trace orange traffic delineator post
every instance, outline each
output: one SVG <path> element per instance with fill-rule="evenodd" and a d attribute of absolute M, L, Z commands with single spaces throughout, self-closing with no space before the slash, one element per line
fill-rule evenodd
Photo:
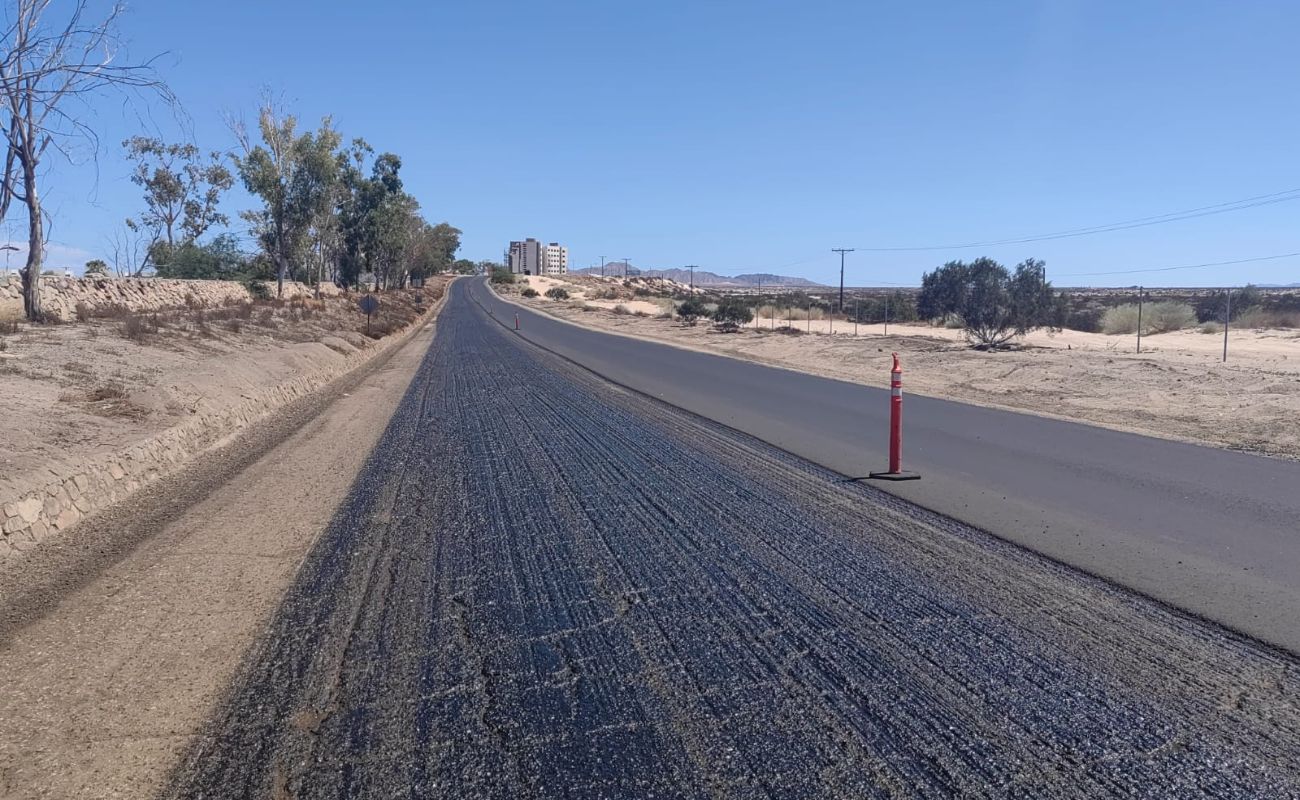
<path fill-rule="evenodd" d="M 919 473 L 902 470 L 902 370 L 898 355 L 894 352 L 891 373 L 890 424 L 889 459 L 888 472 L 871 472 L 869 478 L 887 480 L 919 480 Z"/>

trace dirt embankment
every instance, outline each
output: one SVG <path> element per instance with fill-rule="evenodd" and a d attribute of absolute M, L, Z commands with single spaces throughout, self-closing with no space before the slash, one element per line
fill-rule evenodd
<path fill-rule="evenodd" d="M 412 323 L 423 318 L 443 294 L 445 279 L 421 289 L 387 292 L 369 330 L 353 296 L 267 300 L 190 301 L 188 306 L 141 313 L 110 304 L 75 323 L 38 326 L 7 323 L 0 332 L 0 381 L 4 386 L 4 421 L 0 436 L 0 558 L 28 548 L 170 473 L 286 403 L 310 393 L 389 348 Z"/>
<path fill-rule="evenodd" d="M 592 288 L 575 282 L 569 300 L 520 297 L 520 287 L 495 287 L 508 299 L 585 326 L 865 384 L 888 386 L 889 353 L 898 352 L 903 362 L 905 386 L 909 392 L 1083 422 L 1126 431 L 1282 457 L 1300 458 L 1300 330 L 1230 330 L 1228 362 L 1223 363 L 1223 337 L 1190 330 L 1144 337 L 1140 355 L 1134 337 L 1068 331 L 1031 333 L 1015 350 L 982 353 L 965 346 L 960 331 L 916 325 L 890 325 L 886 336 L 881 325 L 855 325 L 847 320 L 757 320 L 740 333 L 717 333 L 705 321 L 693 327 L 627 307 L 623 314 L 588 299 Z M 664 306 L 664 298 L 638 297 L 634 300 Z"/>

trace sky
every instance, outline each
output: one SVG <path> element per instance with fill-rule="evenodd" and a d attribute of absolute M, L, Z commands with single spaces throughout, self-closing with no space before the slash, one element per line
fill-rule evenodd
<path fill-rule="evenodd" d="M 840 262 L 832 247 L 858 248 L 846 258 L 849 285 L 915 285 L 923 272 L 949 260 L 988 256 L 1010 265 L 1029 257 L 1044 259 L 1056 285 L 1228 285 L 1300 282 L 1300 198 L 1163 224 L 1047 241 L 957 248 L 948 245 L 1022 238 L 1199 208 L 1300 188 L 1300 109 L 1295 90 L 1300 71 L 1300 3 L 1011 0 L 1004 2 L 584 2 L 228 0 L 220 4 L 135 0 L 120 28 L 134 60 L 161 54 L 158 69 L 184 104 L 183 118 L 138 98 L 106 97 L 85 108 L 102 138 L 96 159 L 83 147 L 75 163 L 49 162 L 46 196 L 53 218 L 49 265 L 74 267 L 105 252 L 114 229 L 143 206 L 118 143 L 143 132 L 220 151 L 234 146 L 224 116 L 253 117 L 265 89 L 311 126 L 328 113 L 342 132 L 403 157 L 403 179 L 431 222 L 448 221 L 463 231 L 461 257 L 499 260 L 508 240 L 530 237 L 567 244 L 572 268 L 627 258 L 640 268 L 692 265 L 719 273 L 772 272 L 836 283 Z M 1129 272 L 1290 254 L 1297 256 L 1165 272 Z M 254 202 L 238 190 L 224 204 L 231 217 Z M 26 224 L 19 211 L 6 221 L 11 239 L 21 239 Z"/>

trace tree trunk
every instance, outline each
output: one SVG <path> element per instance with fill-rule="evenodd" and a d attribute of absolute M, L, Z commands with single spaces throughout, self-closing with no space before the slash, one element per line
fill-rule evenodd
<path fill-rule="evenodd" d="M 26 267 L 20 271 L 22 282 L 25 315 L 29 321 L 38 323 L 44 320 L 40 294 L 40 277 L 43 261 L 43 226 L 35 166 L 24 159 L 24 190 L 29 219 L 29 246 Z"/>

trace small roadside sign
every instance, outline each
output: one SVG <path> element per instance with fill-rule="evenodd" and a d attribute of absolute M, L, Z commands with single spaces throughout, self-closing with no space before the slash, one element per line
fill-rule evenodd
<path fill-rule="evenodd" d="M 365 294 L 358 301 L 361 311 L 365 313 L 367 318 L 367 329 L 366 327 L 367 336 L 370 332 L 370 325 L 371 315 L 378 310 L 380 306 L 380 302 L 377 297 L 371 294 Z"/>

